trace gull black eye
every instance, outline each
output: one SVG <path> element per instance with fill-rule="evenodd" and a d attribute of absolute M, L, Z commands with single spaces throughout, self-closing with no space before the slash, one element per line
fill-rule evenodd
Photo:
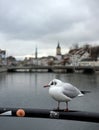
<path fill-rule="evenodd" d="M 53 82 L 50 84 L 53 85 Z"/>

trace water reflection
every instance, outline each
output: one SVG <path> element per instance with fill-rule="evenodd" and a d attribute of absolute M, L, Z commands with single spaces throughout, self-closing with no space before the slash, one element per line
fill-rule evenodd
<path fill-rule="evenodd" d="M 56 107 L 57 103 L 50 97 L 48 93 L 48 89 L 44 89 L 43 86 L 48 83 L 49 83 L 49 81 L 55 78 L 57 78 L 65 82 L 67 82 L 71 83 L 76 86 L 81 90 L 91 90 L 91 93 L 86 95 L 83 97 L 75 99 L 74 100 L 70 102 L 70 109 L 74 109 L 78 110 L 87 111 L 99 112 L 99 104 L 98 100 L 99 96 L 99 75 L 97 74 L 90 75 L 78 74 L 64 74 L 46 73 L 10 73 L 6 74 L 0 74 L 0 106 L 5 107 L 17 107 L 36 108 L 47 108 L 52 109 Z M 67 121 L 52 120 L 34 119 L 11 119 L 11 117 L 8 121 L 8 119 L 1 118 L 0 123 L 0 128 L 3 130 L 13 129 L 18 130 L 34 129 L 36 130 L 47 129 L 49 130 L 54 129 L 59 129 L 63 130 L 66 129 L 75 130 L 79 129 L 84 130 L 88 129 L 93 130 L 98 130 L 99 126 L 99 125 L 97 125 L 86 123 Z M 65 103 L 64 105 L 62 102 L 61 107 L 65 108 L 64 107 Z M 6 123 L 3 125 L 2 121 Z"/>
<path fill-rule="evenodd" d="M 1 88 L 6 87 L 6 85 L 4 81 L 6 80 L 6 78 L 7 74 L 5 73 L 1 73 L 0 76 L 0 89 L 3 89 Z"/>

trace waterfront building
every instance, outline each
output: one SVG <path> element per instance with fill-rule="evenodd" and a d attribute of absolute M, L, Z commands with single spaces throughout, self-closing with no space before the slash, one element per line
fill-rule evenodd
<path fill-rule="evenodd" d="M 5 60 L 6 56 L 6 51 L 5 50 L 1 50 L 0 48 L 0 65 L 6 65 L 6 58 Z"/>
<path fill-rule="evenodd" d="M 90 57 L 90 55 L 88 51 L 87 52 L 84 48 L 81 48 L 77 49 L 70 50 L 69 54 L 70 56 L 70 58 L 69 56 L 71 65 L 78 66 L 80 61 L 82 61 L 82 60 Z"/>
<path fill-rule="evenodd" d="M 79 66 L 99 66 L 99 61 L 95 61 L 95 60 L 91 58 L 87 58 L 85 59 L 84 59 L 79 62 Z"/>

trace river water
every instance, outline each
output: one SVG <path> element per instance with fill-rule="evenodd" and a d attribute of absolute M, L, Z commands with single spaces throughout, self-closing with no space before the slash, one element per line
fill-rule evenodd
<path fill-rule="evenodd" d="M 59 74 L 53 73 L 0 73 L 0 107 L 5 107 L 5 108 L 9 107 L 28 108 L 37 108 L 52 109 L 56 107 L 57 106 L 57 102 L 52 99 L 49 95 L 48 93 L 48 89 L 43 88 L 44 84 L 45 85 L 51 80 L 55 78 L 62 80 L 62 81 L 71 83 L 81 90 L 88 90 L 92 92 L 85 95 L 85 96 L 73 99 L 69 104 L 69 109 L 73 110 L 77 110 L 95 112 L 99 112 L 99 74 L 92 74 L 88 75 L 82 74 L 63 74 L 57 73 Z M 0 130 L 88 130 L 86 129 L 94 130 L 98 130 L 99 128 L 99 124 L 76 121 L 60 120 L 32 118 L 25 118 L 5 117 L 0 117 Z M 65 108 L 65 103 L 61 103 L 61 109 Z"/>

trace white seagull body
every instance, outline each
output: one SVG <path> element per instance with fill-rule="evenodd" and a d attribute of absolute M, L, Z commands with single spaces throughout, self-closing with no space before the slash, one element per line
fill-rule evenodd
<path fill-rule="evenodd" d="M 60 102 L 66 102 L 66 111 L 68 111 L 68 102 L 72 100 L 74 98 L 78 96 L 83 96 L 82 92 L 74 86 L 72 84 L 66 83 L 63 82 L 57 79 L 52 80 L 48 85 L 44 86 L 45 87 L 49 87 L 49 93 L 54 100 L 58 101 L 58 108 L 57 108 L 59 111 L 59 106 Z"/>

